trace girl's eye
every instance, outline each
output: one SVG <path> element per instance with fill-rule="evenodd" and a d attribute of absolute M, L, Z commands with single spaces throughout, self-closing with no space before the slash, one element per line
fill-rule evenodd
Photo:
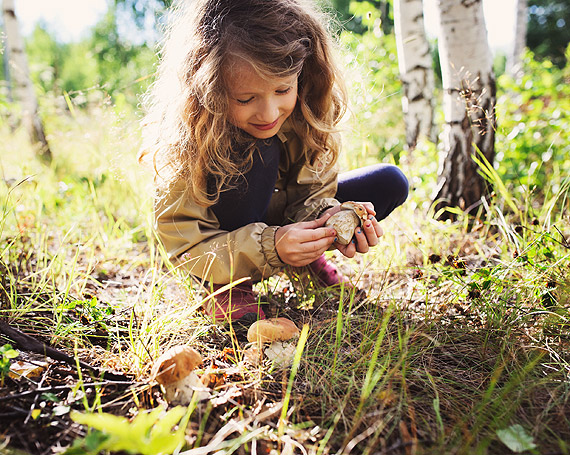
<path fill-rule="evenodd" d="M 248 98 L 250 99 L 244 100 L 236 99 L 236 101 L 240 104 L 244 105 L 249 103 L 253 98 L 253 97 Z"/>
<path fill-rule="evenodd" d="M 289 87 L 283 90 L 277 90 L 276 93 L 282 95 L 289 93 L 291 91 L 291 87 Z"/>

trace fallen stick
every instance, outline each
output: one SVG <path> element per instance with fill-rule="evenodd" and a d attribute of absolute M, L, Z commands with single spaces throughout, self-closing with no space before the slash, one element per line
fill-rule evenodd
<path fill-rule="evenodd" d="M 19 348 L 28 351 L 42 354 L 55 360 L 61 361 L 73 366 L 78 365 L 83 369 L 88 370 L 98 376 L 104 376 L 110 379 L 120 381 L 128 381 L 129 378 L 121 374 L 103 371 L 80 360 L 72 357 L 40 341 L 35 338 L 20 331 L 12 327 L 4 321 L 0 321 L 0 333 L 5 335 L 17 344 Z"/>
<path fill-rule="evenodd" d="M 25 398 L 31 395 L 36 395 L 44 393 L 54 392 L 56 393 L 61 391 L 74 389 L 78 385 L 75 383 L 73 384 L 57 386 L 44 387 L 23 391 L 25 392 L 15 393 L 8 395 L 0 396 L 0 402 L 2 402 L 20 398 Z M 91 382 L 84 382 L 83 387 L 98 387 L 116 385 L 127 385 L 131 386 L 140 385 L 144 385 L 144 383 L 133 383 L 133 381 L 117 381 L 110 380 L 106 381 L 89 383 Z"/>

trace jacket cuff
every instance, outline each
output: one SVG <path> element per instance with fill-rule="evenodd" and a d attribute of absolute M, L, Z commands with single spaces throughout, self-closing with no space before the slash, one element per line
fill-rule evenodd
<path fill-rule="evenodd" d="M 269 226 L 262 230 L 261 237 L 261 242 L 262 252 L 268 264 L 272 267 L 277 268 L 281 268 L 287 265 L 280 259 L 275 246 L 275 235 L 277 230 L 280 226 Z"/>

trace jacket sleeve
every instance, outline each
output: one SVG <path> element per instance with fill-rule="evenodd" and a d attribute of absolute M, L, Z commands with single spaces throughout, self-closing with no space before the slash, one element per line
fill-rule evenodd
<path fill-rule="evenodd" d="M 289 137 L 287 142 L 290 149 L 289 157 L 293 161 L 289 163 L 291 177 L 287 184 L 287 206 L 285 210 L 285 219 L 293 222 L 310 221 L 318 218 L 325 209 L 341 204 L 335 198 L 337 190 L 337 170 L 334 168 L 324 172 L 320 172 L 306 162 L 299 139 Z"/>
<path fill-rule="evenodd" d="M 221 230 L 213 212 L 208 208 L 197 205 L 184 189 L 185 185 L 181 182 L 166 194 L 160 194 L 155 204 L 155 229 L 167 253 L 169 259 L 176 265 L 186 268 L 191 274 L 215 283 L 225 284 L 241 278 L 248 277 L 257 280 L 268 277 L 276 273 L 285 265 L 279 258 L 275 249 L 275 232 L 278 226 L 269 226 L 263 223 L 252 223 L 231 232 Z"/>

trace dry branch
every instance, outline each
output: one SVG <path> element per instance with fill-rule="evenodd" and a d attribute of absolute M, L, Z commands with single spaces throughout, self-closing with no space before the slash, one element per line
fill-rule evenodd
<path fill-rule="evenodd" d="M 128 377 L 124 375 L 105 371 L 103 371 L 84 362 L 76 359 L 40 341 L 35 338 L 20 331 L 12 327 L 4 321 L 0 321 L 0 333 L 3 334 L 13 341 L 19 348 L 26 351 L 38 353 L 49 357 L 55 360 L 61 361 L 73 366 L 78 365 L 83 369 L 87 370 L 97 376 L 104 376 L 110 379 L 120 381 L 129 381 Z"/>

